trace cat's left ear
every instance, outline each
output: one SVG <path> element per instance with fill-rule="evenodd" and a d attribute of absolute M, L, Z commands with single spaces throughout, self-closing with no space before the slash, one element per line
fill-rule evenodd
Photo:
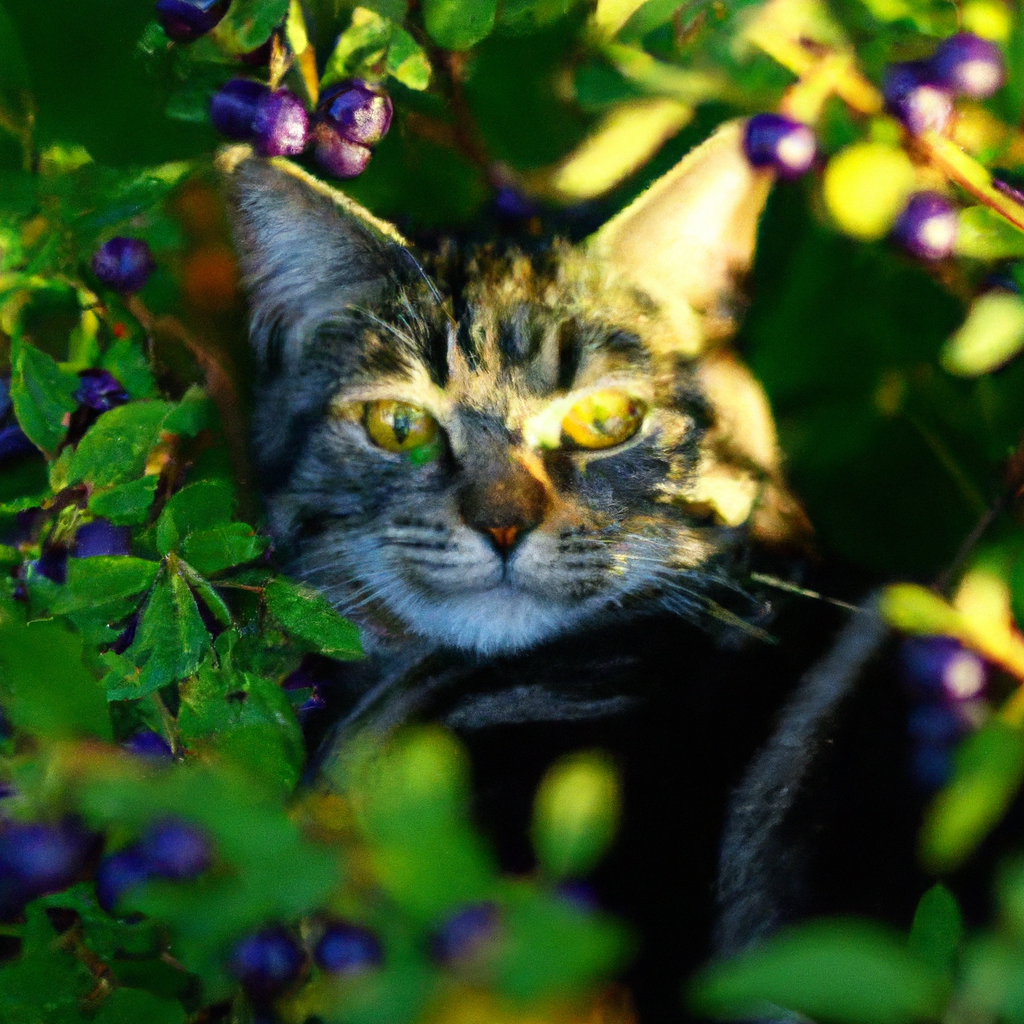
<path fill-rule="evenodd" d="M 731 312 L 738 279 L 749 269 L 754 255 L 758 222 L 774 178 L 773 171 L 752 168 L 742 149 L 743 120 L 726 123 L 598 231 L 587 243 L 587 252 L 614 272 L 621 281 L 651 297 L 669 320 L 681 354 L 698 356 L 708 342 L 732 329 Z"/>
<path fill-rule="evenodd" d="M 264 368 L 276 369 L 276 364 L 297 363 L 314 328 L 328 319 L 343 316 L 352 305 L 372 304 L 394 278 L 416 263 L 410 261 L 406 243 L 395 228 L 284 158 L 256 158 L 249 146 L 232 146 L 220 152 L 217 164 L 225 178 L 229 212 L 251 313 L 250 335 L 255 354 Z"/>

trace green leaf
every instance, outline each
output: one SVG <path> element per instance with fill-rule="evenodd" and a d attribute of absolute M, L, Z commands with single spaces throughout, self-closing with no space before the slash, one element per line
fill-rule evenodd
<path fill-rule="evenodd" d="M 780 1007 L 809 1017 L 853 1024 L 905 1024 L 909 1021 L 939 1020 L 947 998 L 948 986 L 909 951 L 902 937 L 874 923 L 851 920 L 823 920 L 795 927 L 771 937 L 762 944 L 727 961 L 713 964 L 699 973 L 691 988 L 691 1005 L 702 1015 L 728 1019 L 778 1018 Z"/>
<path fill-rule="evenodd" d="M 949 974 L 963 938 L 964 932 L 962 916 L 955 897 L 943 884 L 937 883 L 923 895 L 917 906 L 909 938 L 909 949 L 937 974 Z"/>
<path fill-rule="evenodd" d="M 227 568 L 253 560 L 265 550 L 269 543 L 267 539 L 256 534 L 252 527 L 240 522 L 232 522 L 206 530 L 195 532 L 184 539 L 183 550 L 186 559 L 200 574 L 209 575 Z"/>
<path fill-rule="evenodd" d="M 65 417 L 78 407 L 74 395 L 80 384 L 77 375 L 61 368 L 51 356 L 21 341 L 15 348 L 10 394 L 18 421 L 28 438 L 38 447 L 48 453 L 54 452 L 66 433 Z"/>
<path fill-rule="evenodd" d="M 202 601 L 213 615 L 225 626 L 230 626 L 232 621 L 230 609 L 211 584 L 207 581 L 187 563 L 179 560 L 178 564 L 179 570 L 195 593 L 198 599 Z"/>
<path fill-rule="evenodd" d="M 216 427 L 218 423 L 216 405 L 207 393 L 200 387 L 193 385 L 188 390 L 177 405 L 171 412 L 164 425 L 164 429 L 169 433 L 187 436 L 196 436 L 201 430 Z"/>
<path fill-rule="evenodd" d="M 216 35 L 232 53 L 243 53 L 256 49 L 266 42 L 275 28 L 282 22 L 289 7 L 289 0 L 233 0 L 227 14 L 217 28 Z"/>
<path fill-rule="evenodd" d="M 143 475 L 148 456 L 159 440 L 164 421 L 173 406 L 168 402 L 152 400 L 128 403 L 102 414 L 81 440 L 71 460 L 69 468 L 69 483 L 88 481 L 96 487 L 103 487 L 135 480 Z"/>
<path fill-rule="evenodd" d="M 144 522 L 148 517 L 159 481 L 158 475 L 149 475 L 130 482 L 99 490 L 95 490 L 90 494 L 88 502 L 89 510 L 98 516 L 106 518 L 116 525 L 131 525 Z"/>
<path fill-rule="evenodd" d="M 99 366 L 106 369 L 120 382 L 132 399 L 149 398 L 155 396 L 155 381 L 147 359 L 139 343 L 129 338 L 120 338 L 111 343 L 101 358 Z"/>
<path fill-rule="evenodd" d="M 131 697 L 142 697 L 169 683 L 186 677 L 195 672 L 210 647 L 210 636 L 202 620 L 192 592 L 173 564 L 169 563 L 157 581 L 144 608 L 134 641 L 125 654 L 142 669 Z"/>
<path fill-rule="evenodd" d="M 949 870 L 961 864 L 999 821 L 1019 788 L 1024 774 L 1024 737 L 1018 730 L 997 719 L 966 738 L 957 750 L 952 780 L 935 798 L 926 815 L 921 834 L 921 855 L 927 866 L 938 871 Z"/>
<path fill-rule="evenodd" d="M 105 695 L 98 682 L 83 666 L 83 638 L 54 620 L 25 622 L 22 608 L 0 603 L 0 697 L 5 711 L 15 726 L 33 734 L 48 738 L 65 738 L 79 736 L 111 737 L 111 727 Z"/>
<path fill-rule="evenodd" d="M 497 0 L 424 0 L 422 8 L 425 27 L 433 40 L 445 49 L 454 50 L 467 50 L 487 37 L 493 29 L 497 7 Z"/>
<path fill-rule="evenodd" d="M 265 590 L 265 598 L 268 610 L 287 632 L 313 645 L 318 651 L 336 658 L 355 658 L 361 656 L 362 651 L 357 628 L 337 612 L 322 595 L 308 586 L 280 577 L 272 582 Z"/>
<path fill-rule="evenodd" d="M 386 69 L 389 74 L 408 88 L 419 91 L 426 90 L 430 83 L 431 68 L 425 52 L 408 32 L 403 28 L 396 26 L 392 33 L 386 61 Z"/>
<path fill-rule="evenodd" d="M 350 25 L 340 36 L 326 64 L 321 80 L 321 88 L 325 88 L 360 72 L 365 73 L 382 59 L 391 39 L 393 27 L 391 22 L 374 11 L 358 5 L 353 11 Z"/>
<path fill-rule="evenodd" d="M 185 1024 L 186 1014 L 180 1003 L 167 1000 L 140 989 L 121 988 L 114 991 L 103 1003 L 99 1012 L 95 1018 L 95 1024 L 137 1024 L 144 1021 L 148 1024 Z"/>
<path fill-rule="evenodd" d="M 961 210 L 958 215 L 958 230 L 955 249 L 958 255 L 985 260 L 1024 257 L 1024 232 L 986 206 L 978 205 Z"/>
<path fill-rule="evenodd" d="M 29 88 L 29 70 L 18 31 L 13 21 L 2 5 L 0 8 L 0 88 L 16 91 Z"/>
<path fill-rule="evenodd" d="M 206 530 L 231 519 L 233 500 L 232 487 L 225 481 L 202 481 L 187 486 L 172 496 L 164 508 L 156 524 L 156 538 L 159 551 L 165 555 L 178 548 L 189 535 L 197 531 Z"/>
<path fill-rule="evenodd" d="M 1011 606 L 1018 629 L 1024 630 L 1024 547 L 1018 554 L 1013 564 L 1010 581 L 1011 591 Z"/>

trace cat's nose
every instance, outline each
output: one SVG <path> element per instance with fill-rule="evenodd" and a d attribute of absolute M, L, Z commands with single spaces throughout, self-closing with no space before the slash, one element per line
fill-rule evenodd
<path fill-rule="evenodd" d="M 542 522 L 548 507 L 548 496 L 544 485 L 517 460 L 511 460 L 508 465 L 482 479 L 474 479 L 467 483 L 460 495 L 460 511 L 466 524 L 486 536 L 502 557 L 507 556 L 515 545 L 530 531 Z"/>

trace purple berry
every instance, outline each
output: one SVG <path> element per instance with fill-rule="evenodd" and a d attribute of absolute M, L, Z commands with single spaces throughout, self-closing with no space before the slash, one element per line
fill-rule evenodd
<path fill-rule="evenodd" d="M 920 788 L 927 792 L 932 792 L 942 787 L 952 775 L 952 760 L 950 747 L 943 745 L 924 744 L 915 748 L 911 756 L 911 774 Z"/>
<path fill-rule="evenodd" d="M 140 239 L 119 236 L 111 239 L 98 249 L 92 258 L 92 269 L 96 277 L 105 285 L 115 291 L 122 293 L 133 293 L 141 290 L 155 268 L 155 264 L 148 244 Z"/>
<path fill-rule="evenodd" d="M 17 424 L 12 424 L 0 429 L 0 463 L 20 457 L 38 451 L 32 443 Z"/>
<path fill-rule="evenodd" d="M 212 846 L 210 838 L 203 830 L 181 819 L 169 817 L 156 822 L 148 828 L 139 846 L 141 854 L 148 863 L 153 874 L 162 877 L 179 880 L 191 879 L 197 877 L 210 867 L 212 860 Z"/>
<path fill-rule="evenodd" d="M 126 527 L 118 527 L 103 519 L 97 519 L 80 527 L 76 533 L 74 555 L 79 558 L 130 554 L 131 529 Z"/>
<path fill-rule="evenodd" d="M 155 7 L 156 18 L 169 38 L 177 42 L 191 42 L 210 31 L 222 20 L 230 5 L 230 0 L 157 0 Z"/>
<path fill-rule="evenodd" d="M 43 550 L 38 559 L 30 563 L 36 572 L 55 583 L 62 584 L 66 583 L 68 551 L 61 547 L 50 547 Z"/>
<path fill-rule="evenodd" d="M 316 119 L 334 128 L 340 137 L 349 142 L 372 146 L 381 140 L 389 130 L 393 114 L 393 107 L 389 96 L 379 87 L 360 80 L 351 80 L 330 88 L 321 99 L 316 112 Z"/>
<path fill-rule="evenodd" d="M 337 178 L 346 179 L 354 178 L 363 172 L 368 164 L 372 154 L 368 146 L 346 140 L 328 123 L 322 122 L 314 125 L 312 136 L 314 143 L 314 155 L 318 163 L 330 174 Z"/>
<path fill-rule="evenodd" d="M 908 730 L 912 738 L 920 744 L 952 747 L 965 733 L 965 724 L 957 714 L 955 709 L 947 704 L 935 704 L 927 703 L 914 708 L 909 717 Z"/>
<path fill-rule="evenodd" d="M 75 396 L 76 401 L 88 408 L 102 412 L 123 404 L 129 400 L 129 395 L 117 379 L 107 371 L 102 369 L 88 369 L 79 372 L 81 382 Z"/>
<path fill-rule="evenodd" d="M 750 163 L 757 168 L 772 167 L 784 178 L 791 178 L 803 175 L 812 165 L 816 155 L 817 145 L 813 131 L 802 123 L 774 113 L 763 113 L 751 117 L 747 122 L 744 133 L 744 150 Z"/>
<path fill-rule="evenodd" d="M 490 943 L 497 934 L 499 922 L 499 912 L 495 904 L 487 902 L 465 907 L 449 918 L 432 936 L 431 949 L 435 959 L 444 964 L 451 964 L 461 960 L 471 959 Z"/>
<path fill-rule="evenodd" d="M 888 110 L 899 118 L 913 135 L 928 131 L 943 132 L 953 116 L 953 101 L 949 92 L 935 82 L 930 65 L 923 62 L 896 63 L 887 68 L 883 77 L 882 89 Z"/>
<path fill-rule="evenodd" d="M 301 948 L 283 927 L 273 926 L 245 937 L 236 944 L 230 958 L 230 969 L 253 998 L 267 1000 L 280 993 L 299 977 L 304 963 L 304 957 Z"/>
<path fill-rule="evenodd" d="M 313 952 L 314 961 L 325 971 L 334 974 L 356 974 L 379 966 L 383 960 L 383 950 L 379 939 L 371 932 L 361 927 L 343 922 L 335 922 L 326 927 Z"/>
<path fill-rule="evenodd" d="M 515 220 L 525 220 L 537 215 L 538 211 L 536 206 L 517 190 L 508 186 L 503 186 L 498 189 L 494 199 L 495 211 L 502 217 Z"/>
<path fill-rule="evenodd" d="M 555 890 L 557 895 L 563 900 L 580 911 L 592 912 L 598 909 L 600 904 L 596 891 L 590 884 L 580 880 L 570 880 L 559 883 Z"/>
<path fill-rule="evenodd" d="M 262 156 L 297 155 L 304 150 L 309 134 L 309 119 L 303 103 L 289 89 L 278 89 L 263 96 L 257 103 L 253 125 L 255 148 Z"/>
<path fill-rule="evenodd" d="M 259 82 L 241 78 L 229 80 L 213 97 L 210 110 L 212 122 L 217 131 L 228 138 L 243 141 L 251 141 L 255 136 L 255 123 L 257 107 L 260 101 L 270 94 L 269 87 Z"/>
<path fill-rule="evenodd" d="M 32 823 L 6 822 L 0 825 L 0 876 L 13 881 L 24 900 L 65 889 L 81 875 L 96 846 L 96 836 L 85 829 L 81 822 L 74 818 L 67 818 L 57 823 Z"/>
<path fill-rule="evenodd" d="M 965 648 L 957 641 L 948 637 L 910 637 L 901 645 L 901 657 L 906 678 L 913 692 L 932 700 L 949 699 L 959 701 L 970 701 L 982 695 L 986 684 L 986 670 L 983 660 L 975 653 Z"/>
<path fill-rule="evenodd" d="M 238 59 L 247 66 L 254 67 L 261 67 L 265 66 L 269 63 L 271 56 L 273 35 L 266 42 L 256 49 L 238 55 Z"/>
<path fill-rule="evenodd" d="M 913 195 L 893 228 L 893 235 L 907 251 L 923 260 L 937 260 L 946 258 L 952 254 L 957 235 L 958 225 L 956 210 L 943 195 L 933 192 L 920 192 Z"/>
<path fill-rule="evenodd" d="M 153 874 L 150 864 L 136 845 L 124 849 L 103 859 L 96 872 L 96 884 L 97 898 L 100 905 L 107 913 L 114 914 L 119 902 L 125 893 L 152 878 Z"/>
<path fill-rule="evenodd" d="M 137 756 L 154 761 L 170 761 L 173 757 L 173 752 L 171 746 L 161 735 L 151 730 L 144 730 L 135 734 L 123 743 L 122 747 Z"/>
<path fill-rule="evenodd" d="M 1001 51 L 995 43 L 971 34 L 962 33 L 947 38 L 939 47 L 933 56 L 930 63 L 936 81 L 954 93 L 980 99 L 993 95 L 1005 82 L 1005 65 Z"/>

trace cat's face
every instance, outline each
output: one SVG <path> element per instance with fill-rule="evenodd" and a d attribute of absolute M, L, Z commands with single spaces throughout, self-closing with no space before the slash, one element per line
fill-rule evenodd
<path fill-rule="evenodd" d="M 760 392 L 739 365 L 724 356 L 695 358 L 703 325 L 691 301 L 676 308 L 617 264 L 624 222 L 613 222 L 588 250 L 556 246 L 541 256 L 446 250 L 420 267 L 390 228 L 333 199 L 286 165 L 243 159 L 232 170 L 239 245 L 253 300 L 253 340 L 262 362 L 255 427 L 257 463 L 275 535 L 294 555 L 293 572 L 319 587 L 342 610 L 377 628 L 410 632 L 442 644 L 486 651 L 524 648 L 607 613 L 664 607 L 695 613 L 726 562 L 775 473 L 774 434 Z M 705 321 L 717 313 L 722 294 L 705 304 Z M 734 408 L 718 408 L 727 392 Z"/>

